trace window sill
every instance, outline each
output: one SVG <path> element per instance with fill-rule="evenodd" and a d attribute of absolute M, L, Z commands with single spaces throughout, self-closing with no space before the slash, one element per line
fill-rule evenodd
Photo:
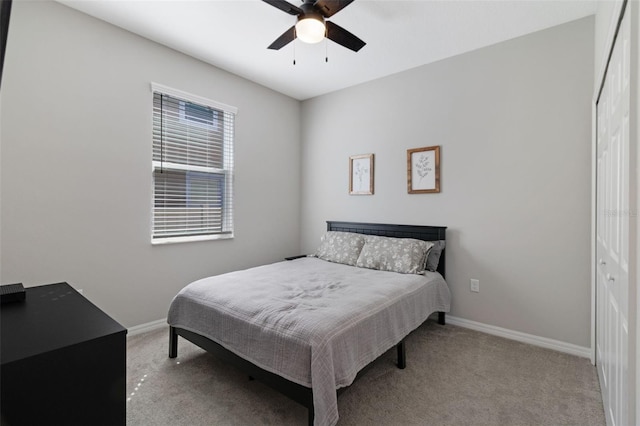
<path fill-rule="evenodd" d="M 170 237 L 152 239 L 151 244 L 154 245 L 160 245 L 182 243 L 201 241 L 231 239 L 235 238 L 233 232 L 229 233 L 197 236 Z"/>

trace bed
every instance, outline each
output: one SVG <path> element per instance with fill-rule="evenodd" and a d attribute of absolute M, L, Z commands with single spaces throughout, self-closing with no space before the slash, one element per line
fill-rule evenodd
<path fill-rule="evenodd" d="M 337 395 L 353 382 L 360 371 L 389 349 L 397 347 L 398 368 L 404 368 L 406 364 L 404 338 L 432 314 L 438 312 L 438 322 L 444 325 L 450 302 L 450 294 L 445 281 L 445 227 L 379 224 L 328 221 L 326 236 L 339 238 L 341 256 L 353 247 L 359 252 L 357 265 L 351 260 L 334 259 L 327 261 L 325 257 L 294 256 L 285 261 L 198 280 L 181 290 L 171 303 L 167 320 L 170 326 L 169 357 L 176 358 L 180 336 L 246 371 L 250 377 L 260 380 L 307 407 L 309 425 L 322 426 L 335 424 L 338 420 Z M 425 255 L 432 242 L 440 244 L 440 257 L 433 271 L 413 271 L 418 273 L 400 273 L 374 266 L 362 262 L 371 260 L 363 254 L 373 245 L 371 241 L 425 247 Z M 355 247 L 364 239 L 366 246 Z"/>

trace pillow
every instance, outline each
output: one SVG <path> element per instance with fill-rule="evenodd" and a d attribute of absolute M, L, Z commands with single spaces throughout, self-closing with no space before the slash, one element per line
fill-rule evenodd
<path fill-rule="evenodd" d="M 321 239 L 321 243 L 316 252 L 316 257 L 327 261 L 355 266 L 359 255 L 365 242 L 363 235 L 349 232 L 327 231 Z"/>
<path fill-rule="evenodd" d="M 408 273 L 419 274 L 424 272 L 427 256 L 434 243 L 425 241 L 407 238 L 399 238 L 376 236 L 369 235 L 365 237 L 365 243 L 356 264 L 359 267 L 404 273 Z"/>
<path fill-rule="evenodd" d="M 433 272 L 437 270 L 441 254 L 445 247 L 445 240 L 440 240 L 438 241 L 433 241 L 433 246 L 429 252 L 426 263 L 426 269 Z"/>

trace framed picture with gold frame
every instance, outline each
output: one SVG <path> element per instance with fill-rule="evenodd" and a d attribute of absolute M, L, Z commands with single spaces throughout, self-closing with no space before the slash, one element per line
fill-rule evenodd
<path fill-rule="evenodd" d="M 354 195 L 374 195 L 374 154 L 364 154 L 360 155 L 350 156 L 349 161 L 349 194 Z"/>
<path fill-rule="evenodd" d="M 409 194 L 432 193 L 440 193 L 440 146 L 432 146 L 430 147 L 416 148 L 407 150 L 407 186 Z"/>

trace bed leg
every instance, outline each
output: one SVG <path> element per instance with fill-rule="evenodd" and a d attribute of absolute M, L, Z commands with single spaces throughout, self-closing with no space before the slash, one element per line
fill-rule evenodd
<path fill-rule="evenodd" d="M 445 312 L 438 312 L 438 324 L 443 325 L 445 325 Z"/>
<path fill-rule="evenodd" d="M 309 408 L 308 406 L 308 426 L 313 426 L 314 424 L 314 409 L 312 404 Z"/>
<path fill-rule="evenodd" d="M 170 326 L 169 333 L 169 358 L 175 358 L 177 357 L 178 345 L 178 335 L 175 328 Z"/>
<path fill-rule="evenodd" d="M 406 368 L 406 359 L 405 342 L 403 339 L 397 346 L 397 365 L 399 369 L 403 369 Z"/>

